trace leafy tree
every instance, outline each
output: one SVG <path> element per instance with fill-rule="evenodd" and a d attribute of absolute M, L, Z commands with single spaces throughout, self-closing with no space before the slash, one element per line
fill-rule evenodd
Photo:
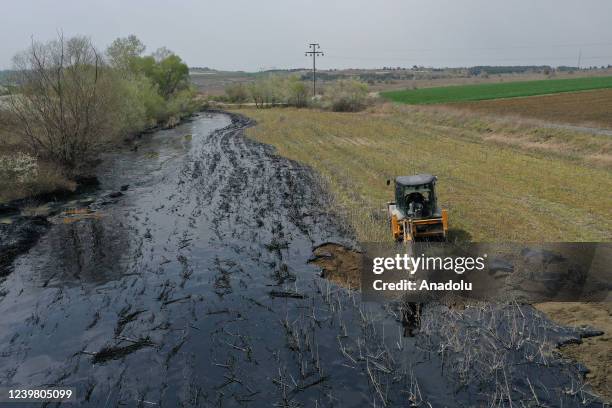
<path fill-rule="evenodd" d="M 172 54 L 159 62 L 154 81 L 158 84 L 161 95 L 167 98 L 177 91 L 182 90 L 187 88 L 189 84 L 189 70 L 187 65 L 176 55 Z"/>
<path fill-rule="evenodd" d="M 173 54 L 158 62 L 153 56 L 140 57 L 132 60 L 132 70 L 141 73 L 150 79 L 158 88 L 159 93 L 166 99 L 176 92 L 188 88 L 189 84 L 189 70 L 187 65 L 183 63 L 180 57 Z"/>
<path fill-rule="evenodd" d="M 197 110 L 197 104 L 195 101 L 195 91 L 189 88 L 187 88 L 182 90 L 175 93 L 167 102 L 166 114 L 168 118 L 175 117 L 182 117 L 191 114 Z"/>
<path fill-rule="evenodd" d="M 156 67 L 157 64 L 153 56 L 142 56 L 131 59 L 130 64 L 130 70 L 136 74 L 143 75 L 153 80 L 153 79 L 156 74 L 155 72 L 157 68 Z"/>
<path fill-rule="evenodd" d="M 143 76 L 129 78 L 129 80 L 121 78 L 116 81 L 115 94 L 115 102 L 118 107 L 115 122 L 117 125 L 118 131 L 122 134 L 129 134 L 152 126 L 165 117 L 166 103 L 162 96 L 158 93 L 156 88 L 149 79 Z"/>
<path fill-rule="evenodd" d="M 256 81 L 249 84 L 248 87 L 248 91 L 251 98 L 257 107 L 263 107 L 265 100 L 265 92 L 262 81 Z"/>
<path fill-rule="evenodd" d="M 273 75 L 259 79 L 250 84 L 248 88 L 252 99 L 257 107 L 273 106 L 282 101 L 282 79 L 278 76 Z"/>
<path fill-rule="evenodd" d="M 288 105 L 298 107 L 304 107 L 308 105 L 309 90 L 310 88 L 297 76 L 292 76 L 287 79 L 285 84 L 286 100 Z"/>
<path fill-rule="evenodd" d="M 145 45 L 134 35 L 123 38 L 118 38 L 112 42 L 106 51 L 110 64 L 112 67 L 127 71 L 131 68 L 133 60 L 141 55 L 146 49 Z"/>

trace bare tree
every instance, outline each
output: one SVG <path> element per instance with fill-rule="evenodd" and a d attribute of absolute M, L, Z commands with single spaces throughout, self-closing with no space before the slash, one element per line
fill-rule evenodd
<path fill-rule="evenodd" d="M 12 94 L 9 98 L 9 107 L 16 121 L 13 125 L 14 131 L 21 134 L 34 153 L 52 160 L 62 165 L 68 170 L 72 171 L 85 165 L 85 161 L 104 142 L 114 135 L 113 122 L 113 104 L 112 80 L 102 58 L 89 39 L 85 37 L 76 37 L 66 40 L 60 35 L 57 40 L 43 44 L 33 41 L 29 49 L 16 56 L 14 60 L 15 72 L 13 78 Z"/>

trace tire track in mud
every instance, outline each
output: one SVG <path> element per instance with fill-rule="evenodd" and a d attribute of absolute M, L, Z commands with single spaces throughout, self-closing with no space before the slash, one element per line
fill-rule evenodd
<path fill-rule="evenodd" d="M 351 243 L 349 232 L 328 209 L 328 198 L 310 169 L 275 155 L 272 148 L 245 138 L 242 131 L 253 123 L 243 116 L 213 114 L 171 131 L 159 132 L 148 147 L 159 154 L 156 160 L 133 153 L 116 157 L 101 175 L 104 188 L 114 189 L 125 183 L 136 186 L 113 204 L 99 207 L 104 217 L 54 225 L 30 252 L 18 259 L 12 274 L 1 284 L 0 315 L 0 385 L 77 386 L 81 406 L 280 407 L 440 406 L 506 405 L 513 400 L 574 407 L 595 400 L 584 387 L 578 369 L 545 353 L 544 344 L 580 338 L 577 334 L 555 326 L 530 308 L 484 306 L 460 312 L 435 304 L 424 309 L 421 333 L 408 338 L 401 327 L 402 305 L 362 305 L 359 295 L 320 278 L 316 269 L 307 263 L 316 244 L 327 242 Z M 524 323 L 520 337 L 514 330 L 521 315 Z M 193 135 L 190 143 L 180 142 L 185 132 Z"/>

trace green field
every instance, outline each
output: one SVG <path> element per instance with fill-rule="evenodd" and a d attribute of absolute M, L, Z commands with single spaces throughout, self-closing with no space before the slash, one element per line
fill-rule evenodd
<path fill-rule="evenodd" d="M 433 104 L 472 101 L 531 96 L 599 89 L 612 88 L 612 77 L 584 77 L 586 78 L 558 79 L 517 82 L 492 83 L 458 86 L 450 86 L 386 92 L 380 93 L 383 97 L 395 102 L 410 104 Z"/>

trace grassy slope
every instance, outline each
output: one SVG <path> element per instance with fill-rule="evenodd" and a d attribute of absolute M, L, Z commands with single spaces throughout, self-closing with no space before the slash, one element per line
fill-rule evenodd
<path fill-rule="evenodd" d="M 474 240 L 595 241 L 612 239 L 612 172 L 586 164 L 574 150 L 564 154 L 547 152 L 546 146 L 537 152 L 531 144 L 514 146 L 495 141 L 489 137 L 498 133 L 511 140 L 513 130 L 494 123 L 484 126 L 480 122 L 424 110 L 392 108 L 381 112 L 350 114 L 288 109 L 248 110 L 244 113 L 258 120 L 258 125 L 249 131 L 250 137 L 276 146 L 280 154 L 311 166 L 321 174 L 334 193 L 338 206 L 362 240 L 383 240 L 389 238 L 384 210 L 386 201 L 392 199 L 392 190 L 385 185 L 385 180 L 396 175 L 429 172 L 439 176 L 440 202 L 450 210 L 450 222 L 456 237 L 468 234 Z M 593 137 L 592 142 L 580 145 L 598 145 L 599 140 Z M 533 129 L 534 134 L 552 131 Z M 555 147 L 561 142 L 552 137 Z"/>
<path fill-rule="evenodd" d="M 429 104 L 472 101 L 529 96 L 607 88 L 612 88 L 612 77 L 587 77 L 584 78 L 545 80 L 517 82 L 477 84 L 473 85 L 441 87 L 399 91 L 383 92 L 382 96 L 392 101 L 409 104 Z"/>

